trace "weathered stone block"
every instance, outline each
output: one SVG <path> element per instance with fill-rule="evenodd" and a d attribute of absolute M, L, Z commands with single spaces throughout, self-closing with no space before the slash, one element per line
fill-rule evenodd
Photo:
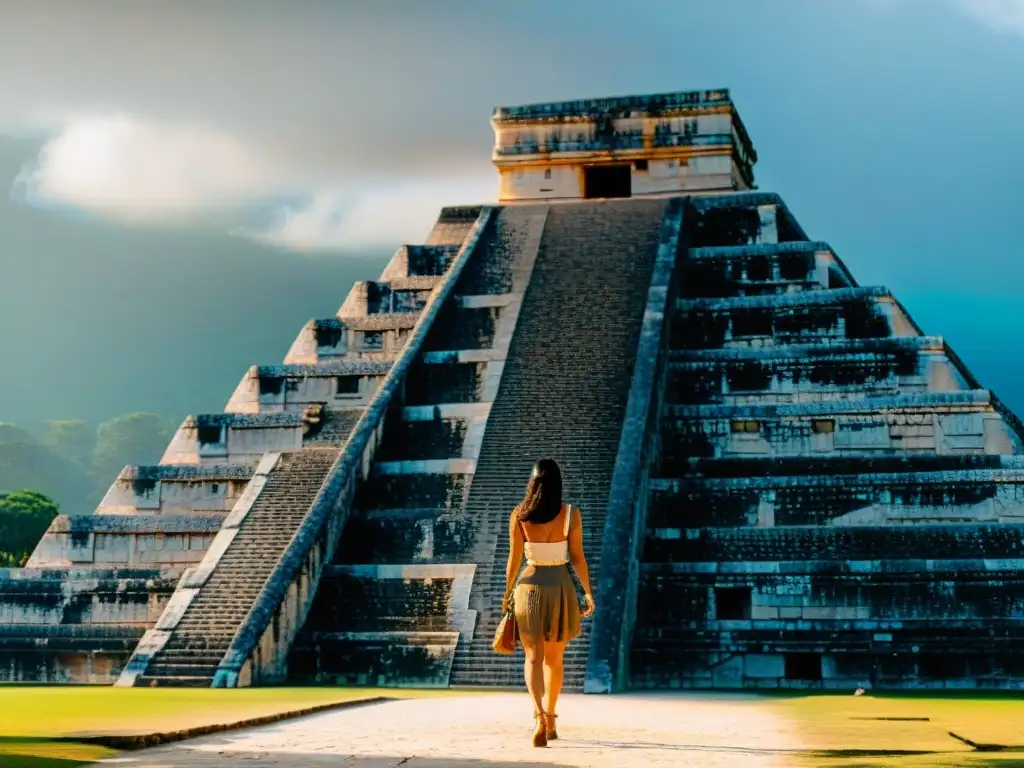
<path fill-rule="evenodd" d="M 779 654 L 746 654 L 742 659 L 744 676 L 748 678 L 785 678 L 785 661 L 783 656 Z"/>

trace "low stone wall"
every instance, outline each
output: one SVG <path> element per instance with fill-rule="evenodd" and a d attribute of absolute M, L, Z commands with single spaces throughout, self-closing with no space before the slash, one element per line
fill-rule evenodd
<path fill-rule="evenodd" d="M 290 680 L 340 684 L 428 687 L 446 687 L 459 638 L 468 643 L 473 634 L 477 613 L 467 608 L 476 565 L 425 564 L 421 565 L 366 565 L 330 566 L 324 574 L 308 621 L 289 658 Z"/>
<path fill-rule="evenodd" d="M 446 509 L 426 507 L 401 510 L 389 509 L 361 514 L 350 519 L 337 554 L 337 561 L 354 564 L 428 563 L 433 562 L 466 563 L 473 562 L 478 533 L 476 521 L 448 513 Z"/>
<path fill-rule="evenodd" d="M 724 297 L 781 293 L 804 290 L 856 287 L 855 280 L 826 242 L 787 242 L 725 247 L 692 248 L 681 268 L 681 298 Z"/>
<path fill-rule="evenodd" d="M 28 568 L 94 564 L 98 566 L 142 567 L 176 566 L 182 568 L 201 561 L 227 513 L 219 514 L 166 515 L 60 515 L 52 521 L 27 563 Z"/>
<path fill-rule="evenodd" d="M 695 456 L 845 456 L 893 453 L 959 455 L 971 453 L 1009 455 L 1024 451 L 1020 437 L 994 408 L 986 391 L 949 392 L 795 404 L 673 406 L 666 410 L 662 424 L 664 453 L 661 464 L 665 471 L 673 474 L 677 463 Z"/>
<path fill-rule="evenodd" d="M 773 526 L 871 526 L 896 524 L 918 526 L 931 523 L 1012 523 L 1024 520 L 1024 471 L 1018 469 L 970 469 L 961 471 L 881 472 L 851 476 L 761 476 L 744 478 L 652 480 L 649 519 L 651 534 L 647 547 L 653 551 L 672 552 L 677 546 L 690 547 L 689 531 L 706 526 L 713 527 L 708 535 L 718 535 L 731 527 L 754 529 L 750 534 L 770 536 Z"/>
<path fill-rule="evenodd" d="M 243 414 L 224 413 L 189 416 L 178 429 L 161 459 L 161 464 L 203 465 L 242 464 L 255 465 L 265 453 L 300 449 L 303 443 L 304 423 L 301 413 Z"/>
<path fill-rule="evenodd" d="M 668 567 L 676 563 L 701 563 L 703 568 L 710 571 L 733 568 L 732 562 L 758 562 L 762 572 L 778 571 L 779 563 L 792 560 L 823 561 L 822 568 L 844 568 L 847 560 L 867 561 L 900 558 L 922 561 L 932 559 L 991 559 L 1016 558 L 1024 549 L 1024 527 L 1020 524 L 931 524 L 918 526 L 857 526 L 853 527 L 817 526 L 710 528 L 672 531 L 664 538 L 648 535 L 643 560 L 652 569 L 657 564 Z"/>
<path fill-rule="evenodd" d="M 460 230 L 463 237 L 456 235 L 445 244 L 403 245 L 398 249 L 381 275 L 380 279 L 385 281 L 397 278 L 416 277 L 439 277 L 443 275 L 448 266 L 458 253 L 459 245 L 452 244 L 457 236 L 460 244 L 466 235 L 466 224 L 477 221 L 481 209 L 466 209 L 466 216 L 453 228 Z M 444 228 L 444 210 L 435 228 Z"/>
<path fill-rule="evenodd" d="M 828 400 L 961 391 L 980 388 L 964 370 L 939 337 L 890 337 L 883 339 L 862 339 L 831 345 L 800 344 L 756 349 L 741 348 L 677 351 L 673 352 L 668 393 L 669 402 L 685 405 L 719 404 L 728 405 L 748 404 L 765 405 L 819 402 Z"/>
<path fill-rule="evenodd" d="M 1024 661 L 1021 605 L 1024 601 L 1023 559 L 997 559 L 747 562 L 707 567 L 713 564 L 646 565 L 643 569 L 644 584 L 633 651 L 633 684 L 638 687 L 799 688 L 1019 688 Z"/>
<path fill-rule="evenodd" d="M 291 680 L 340 685 L 367 685 L 381 687 L 447 688 L 451 666 L 459 636 L 457 630 L 431 632 L 345 632 L 317 633 L 314 638 L 299 638 L 290 660 Z"/>
<path fill-rule="evenodd" d="M 493 376 L 496 371 L 500 377 L 500 366 L 485 362 L 469 362 L 452 364 L 445 360 L 441 360 L 437 363 L 417 362 L 413 367 L 413 372 L 406 384 L 405 393 L 405 403 L 409 406 L 432 405 L 440 403 L 473 403 L 482 401 L 482 392 L 489 374 Z"/>
<path fill-rule="evenodd" d="M 313 364 L 292 364 L 251 367 L 236 388 L 225 409 L 228 413 L 263 414 L 289 412 L 300 412 L 312 404 L 325 404 L 337 408 L 363 408 L 372 397 L 377 386 L 390 367 L 389 361 L 344 361 Z"/>
<path fill-rule="evenodd" d="M 918 336 L 922 334 L 909 316 L 884 287 L 860 287 L 762 296 L 749 296 L 727 299 L 689 299 L 677 301 L 673 322 L 672 345 L 678 349 L 707 349 L 723 347 L 764 347 L 777 344 L 822 343 L 843 340 Z"/>
<path fill-rule="evenodd" d="M 0 624 L 0 682 L 19 683 L 112 684 L 117 678 L 143 633 L 144 627 L 120 626 L 11 626 Z"/>
<path fill-rule="evenodd" d="M 765 243 L 780 243 L 810 240 L 779 194 L 766 192 L 744 192 L 730 195 L 709 195 L 690 198 L 690 203 L 695 213 L 689 226 L 691 248 L 712 247 L 743 246 Z"/>
<path fill-rule="evenodd" d="M 173 591 L 179 573 L 177 569 L 71 568 L 0 569 L 0 682 L 94 683 L 110 684 L 115 681 L 144 632 L 155 623 Z"/>
<path fill-rule="evenodd" d="M 184 466 L 175 465 L 127 466 L 110 487 L 96 510 L 101 515 L 134 515 L 140 513 L 157 514 L 205 512 L 228 512 L 243 492 L 252 474 L 251 468 L 244 465 Z"/>
<path fill-rule="evenodd" d="M 0 625 L 80 625 L 87 624 L 152 625 L 157 619 L 173 589 L 180 572 L 176 569 L 74 568 L 42 568 L 0 569 Z"/>

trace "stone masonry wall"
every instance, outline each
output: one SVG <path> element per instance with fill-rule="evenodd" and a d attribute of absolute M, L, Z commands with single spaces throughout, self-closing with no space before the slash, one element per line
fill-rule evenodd
<path fill-rule="evenodd" d="M 644 688 L 1024 688 L 1024 578 L 1024 446 L 1020 421 L 979 384 L 941 338 L 924 336 L 905 309 L 884 288 L 858 287 L 844 266 L 824 244 L 782 242 L 803 236 L 783 206 L 776 202 L 773 220 L 779 243 L 764 242 L 766 201 L 759 195 L 691 201 L 699 216 L 687 217 L 690 251 L 681 268 L 660 434 L 660 453 L 651 470 L 630 668 L 632 686 Z"/>

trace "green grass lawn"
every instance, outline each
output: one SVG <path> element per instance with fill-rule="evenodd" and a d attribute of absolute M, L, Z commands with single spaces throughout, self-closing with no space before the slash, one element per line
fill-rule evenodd
<path fill-rule="evenodd" d="M 34 768 L 65 767 L 93 761 L 116 754 L 115 750 L 73 740 L 99 736 L 133 736 L 171 732 L 202 726 L 225 724 L 328 704 L 363 700 L 382 696 L 403 697 L 438 694 L 432 691 L 419 692 L 364 688 L 279 688 L 205 689 L 18 686 L 0 685 L 0 766 Z"/>
<path fill-rule="evenodd" d="M 935 695 L 896 695 L 868 696 L 834 695 L 781 697 L 769 700 L 768 709 L 778 716 L 805 756 L 797 763 L 816 766 L 842 768 L 963 768 L 990 766 L 994 768 L 1024 768 L 1024 697 L 939 694 Z M 978 749 L 954 737 L 951 733 L 983 747 Z"/>
<path fill-rule="evenodd" d="M 1024 768 L 1024 696 L 900 695 L 854 697 L 848 695 L 758 696 L 752 704 L 773 714 L 793 747 L 791 764 L 795 767 L 840 768 Z M 399 698 L 467 695 L 467 691 L 354 688 L 258 688 L 219 690 L 195 689 L 21 686 L 0 686 L 0 768 L 65 768 L 116 755 L 113 749 L 80 741 L 95 736 L 132 736 L 172 732 L 200 726 L 222 725 L 311 707 L 381 697 Z M 950 735 L 950 731 L 971 743 L 1003 747 L 997 751 L 980 750 Z M 742 716 L 746 702 L 737 707 L 737 717 Z"/>

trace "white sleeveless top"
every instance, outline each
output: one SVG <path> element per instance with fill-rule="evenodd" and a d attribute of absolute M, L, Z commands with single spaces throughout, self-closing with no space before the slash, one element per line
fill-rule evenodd
<path fill-rule="evenodd" d="M 570 505 L 563 505 L 568 507 L 565 517 L 564 533 L 566 540 L 556 542 L 534 542 L 526 541 L 524 536 L 524 552 L 528 565 L 535 566 L 553 566 L 567 564 L 569 560 L 568 534 L 572 509 Z"/>

